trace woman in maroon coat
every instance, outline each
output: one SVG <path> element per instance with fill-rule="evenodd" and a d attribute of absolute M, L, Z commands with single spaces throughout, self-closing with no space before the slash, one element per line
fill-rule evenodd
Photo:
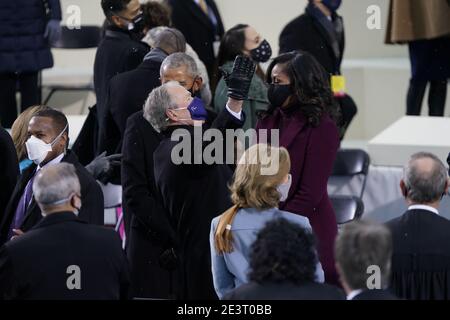
<path fill-rule="evenodd" d="M 309 219 L 318 241 L 318 249 L 320 261 L 325 272 L 326 281 L 330 283 L 338 283 L 334 262 L 334 243 L 337 232 L 337 225 L 334 211 L 327 193 L 327 182 L 332 171 L 333 165 L 339 145 L 339 135 L 336 123 L 338 119 L 338 110 L 334 103 L 329 78 L 322 66 L 318 63 L 314 57 L 306 53 L 293 52 L 282 55 L 274 59 L 267 72 L 270 86 L 268 96 L 271 106 L 267 112 L 262 114 L 256 129 L 279 129 L 279 145 L 289 150 L 292 166 L 291 170 L 292 184 L 287 200 L 280 204 L 280 209 L 302 215 Z"/>

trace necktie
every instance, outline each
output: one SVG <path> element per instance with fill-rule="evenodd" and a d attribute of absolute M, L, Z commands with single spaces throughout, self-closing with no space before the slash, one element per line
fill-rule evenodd
<path fill-rule="evenodd" d="M 35 172 L 29 180 L 19 201 L 14 217 L 10 227 L 10 230 L 8 239 L 10 239 L 10 237 L 14 235 L 12 231 L 12 229 L 16 229 L 20 228 L 24 218 L 29 205 L 32 199 L 33 194 L 32 187 L 36 172 Z"/>
<path fill-rule="evenodd" d="M 206 15 L 208 16 L 208 7 L 205 0 L 199 0 L 198 3 L 199 6 Z"/>

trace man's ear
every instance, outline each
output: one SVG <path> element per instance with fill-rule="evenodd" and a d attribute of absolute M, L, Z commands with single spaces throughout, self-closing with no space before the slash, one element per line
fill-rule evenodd
<path fill-rule="evenodd" d="M 194 83 L 193 88 L 195 92 L 199 92 L 203 85 L 203 81 L 202 77 L 198 76 L 194 81 Z"/>
<path fill-rule="evenodd" d="M 448 194 L 449 186 L 449 180 L 450 182 L 449 178 L 447 178 L 445 187 L 444 191 L 444 195 Z"/>
<path fill-rule="evenodd" d="M 173 109 L 169 109 L 167 110 L 166 111 L 166 115 L 171 121 L 176 122 L 178 121 L 178 117 L 176 113 Z"/>
<path fill-rule="evenodd" d="M 118 27 L 123 27 L 123 23 L 121 18 L 120 17 L 116 15 L 112 15 L 110 19 L 110 20 L 112 23 L 114 25 Z"/>
<path fill-rule="evenodd" d="M 69 139 L 67 131 L 65 131 L 60 138 L 58 142 L 61 148 L 65 150 L 69 145 Z"/>
<path fill-rule="evenodd" d="M 408 195 L 408 189 L 403 179 L 400 182 L 400 187 L 402 194 L 406 199 Z"/>

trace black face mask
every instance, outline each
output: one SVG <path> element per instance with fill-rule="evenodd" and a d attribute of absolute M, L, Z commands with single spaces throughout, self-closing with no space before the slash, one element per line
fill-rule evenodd
<path fill-rule="evenodd" d="M 188 93 L 189 91 L 191 95 L 194 99 L 196 97 L 201 99 L 201 95 L 200 90 L 199 90 L 194 93 L 194 87 L 196 78 L 195 80 L 194 78 L 194 82 L 191 88 L 189 90 L 188 88 Z"/>
<path fill-rule="evenodd" d="M 268 91 L 268 99 L 271 105 L 275 107 L 282 107 L 285 102 L 292 94 L 290 84 L 286 85 L 272 84 L 270 84 Z"/>
<path fill-rule="evenodd" d="M 270 44 L 265 40 L 263 40 L 260 45 L 256 48 L 250 51 L 251 56 L 254 61 L 263 63 L 268 61 L 271 58 L 272 54 L 272 50 Z"/>

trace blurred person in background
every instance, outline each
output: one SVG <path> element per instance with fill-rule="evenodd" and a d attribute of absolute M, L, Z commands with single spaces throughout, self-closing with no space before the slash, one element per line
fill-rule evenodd
<path fill-rule="evenodd" d="M 341 70 L 341 65 L 343 60 L 345 47 L 345 33 L 343 19 L 337 12 L 341 5 L 342 0 L 308 0 L 308 4 L 304 13 L 287 24 L 283 29 L 279 38 L 280 54 L 292 51 L 305 51 L 313 55 L 324 68 L 329 75 L 329 78 L 336 101 L 339 105 L 342 116 L 339 124 L 340 132 L 341 141 L 357 112 L 357 107 L 353 99 L 345 90 L 345 79 L 342 75 Z"/>
<path fill-rule="evenodd" d="M 448 81 L 450 74 L 450 0 L 391 0 L 390 4 L 386 40 L 386 44 L 408 44 L 411 67 L 411 77 L 407 97 L 407 115 L 420 116 L 424 97 L 427 86 L 429 86 L 428 101 L 428 116 L 443 116 L 447 95 Z"/>
<path fill-rule="evenodd" d="M 392 236 L 388 228 L 380 224 L 367 221 L 361 220 L 345 224 L 336 241 L 335 248 L 336 264 L 342 285 L 347 295 L 347 300 L 396 300 L 397 298 L 387 290 L 390 281 L 391 261 L 392 252 L 393 248 L 392 243 Z M 375 266 L 379 271 L 377 281 L 373 281 L 374 272 L 372 271 Z"/>
<path fill-rule="evenodd" d="M 218 64 L 220 69 L 225 73 L 229 73 L 233 65 L 234 60 L 236 56 L 244 54 L 250 57 L 257 65 L 257 69 L 255 75 L 252 80 L 248 97 L 248 100 L 244 101 L 243 109 L 246 114 L 246 120 L 244 126 L 245 130 L 255 127 L 257 120 L 257 114 L 262 111 L 266 111 L 269 103 L 267 97 L 267 87 L 264 81 L 265 75 L 258 63 L 266 63 L 270 58 L 272 54 L 272 50 L 269 43 L 251 26 L 243 24 L 238 24 L 226 32 L 223 37 L 220 46 L 218 58 Z M 215 110 L 218 112 L 224 108 L 227 98 L 227 86 L 223 76 L 221 77 L 215 90 L 214 103 Z"/>
<path fill-rule="evenodd" d="M 174 27 L 181 31 L 185 37 L 187 41 L 192 47 L 206 66 L 210 80 L 214 80 L 215 65 L 220 41 L 224 33 L 224 28 L 222 20 L 216 4 L 214 0 L 166 0 L 171 9 L 171 19 Z M 215 85 L 210 84 L 213 90 Z"/>
<path fill-rule="evenodd" d="M 267 222 L 282 217 L 309 230 L 311 227 L 307 218 L 277 209 L 279 202 L 285 199 L 289 191 L 291 180 L 289 173 L 291 166 L 289 155 L 286 149 L 272 147 L 262 144 L 258 144 L 250 147 L 242 156 L 238 164 L 230 187 L 233 206 L 218 217 L 214 218 L 211 224 L 210 241 L 212 270 L 214 285 L 217 295 L 221 299 L 232 290 L 248 282 L 250 245 L 255 241 L 258 231 L 262 229 Z M 320 263 L 317 263 L 314 281 L 324 282 L 324 275 Z M 269 175 L 264 173 L 264 167 L 277 168 L 276 173 Z"/>
<path fill-rule="evenodd" d="M 10 135 L 4 128 L 0 127 L 0 184 L 1 188 L 0 197 L 0 216 L 3 216 L 7 205 L 15 187 L 19 173 L 18 166 L 18 162 L 15 149 L 14 144 Z"/>
<path fill-rule="evenodd" d="M 140 41 L 143 36 L 143 28 L 144 30 L 142 11 L 138 0 L 102 0 L 101 4 L 105 17 L 107 18 L 105 35 L 97 50 L 94 65 L 94 84 L 97 102 L 96 112 L 97 116 L 98 132 L 102 132 L 102 125 L 101 120 L 105 115 L 109 84 L 110 80 L 116 75 L 134 69 L 142 63 L 144 56 L 149 52 L 149 47 Z M 98 143 L 100 138 L 97 132 L 97 136 L 92 138 Z M 97 155 L 103 151 L 95 150 Z"/>
<path fill-rule="evenodd" d="M 17 116 L 16 90 L 20 91 L 21 101 L 21 112 L 31 106 L 39 104 L 41 97 L 39 85 L 39 73 L 44 69 L 53 67 L 53 57 L 50 49 L 53 44 L 59 40 L 61 33 L 60 23 L 61 19 L 61 8 L 59 0 L 15 0 L 13 1 L 2 1 L 0 6 L 0 122 L 4 128 L 10 128 Z"/>

